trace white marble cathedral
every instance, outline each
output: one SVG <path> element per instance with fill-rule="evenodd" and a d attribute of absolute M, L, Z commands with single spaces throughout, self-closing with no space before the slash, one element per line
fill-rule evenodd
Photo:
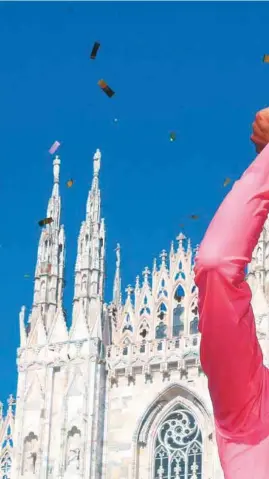
<path fill-rule="evenodd" d="M 108 306 L 104 301 L 105 225 L 100 216 L 99 172 L 102 154 L 97 149 L 93 161 L 93 179 L 87 202 L 86 217 L 80 229 L 76 264 L 72 324 L 68 331 L 63 305 L 65 250 L 64 228 L 60 223 L 61 200 L 59 193 L 60 158 L 56 157 L 53 163 L 54 184 L 46 215 L 53 218 L 53 222 L 42 230 L 39 244 L 34 286 L 33 306 L 26 326 L 24 306 L 21 311 L 19 321 L 21 344 L 17 354 L 18 382 L 16 401 L 10 396 L 6 418 L 0 406 L 1 455 L 0 460 L 0 479 L 223 479 L 216 449 L 211 405 L 206 378 L 200 368 L 197 305 L 197 291 L 194 284 L 193 265 L 194 254 L 189 241 L 181 234 L 168 253 L 162 251 L 158 265 L 155 260 L 151 272 L 145 267 L 142 282 L 137 276 L 134 288 L 127 286 L 125 300 L 121 295 L 120 262 L 120 247 L 116 248 L 116 269 L 112 302 Z M 255 250 L 248 276 L 253 292 L 253 305 L 257 320 L 257 330 L 264 352 L 265 364 L 268 358 L 268 319 L 269 229 L 267 224 Z"/>

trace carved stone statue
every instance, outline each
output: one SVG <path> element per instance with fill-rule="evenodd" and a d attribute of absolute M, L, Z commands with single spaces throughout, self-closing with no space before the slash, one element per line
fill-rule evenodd
<path fill-rule="evenodd" d="M 94 176 L 98 176 L 100 170 L 101 158 L 101 154 L 99 149 L 97 149 L 95 154 L 93 158 L 94 160 L 94 166 L 93 164 L 94 170 Z"/>
<path fill-rule="evenodd" d="M 66 463 L 66 468 L 69 473 L 75 473 L 79 471 L 80 470 L 81 452 L 81 435 L 80 431 L 77 427 L 73 426 L 71 430 L 68 434 L 67 454 Z"/>
<path fill-rule="evenodd" d="M 23 469 L 24 473 L 29 472 L 27 473 L 31 473 L 31 475 L 35 475 L 36 473 L 37 451 L 38 443 L 38 437 L 32 432 L 25 438 L 24 443 L 24 460 Z"/>
<path fill-rule="evenodd" d="M 37 456 L 36 452 L 30 452 L 30 451 L 26 453 L 25 461 L 25 465 L 24 472 L 29 472 L 33 474 L 35 474 L 36 470 L 36 462 Z"/>

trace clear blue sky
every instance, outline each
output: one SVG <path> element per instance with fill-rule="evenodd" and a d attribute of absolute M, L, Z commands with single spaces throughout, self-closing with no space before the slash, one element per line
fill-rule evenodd
<path fill-rule="evenodd" d="M 80 222 L 84 219 L 87 196 L 92 174 L 92 156 L 98 146 L 102 152 L 101 182 L 102 194 L 102 211 L 107 227 L 107 279 L 106 299 L 110 301 L 115 259 L 114 249 L 117 242 L 121 242 L 123 285 L 134 284 L 135 278 L 164 248 L 168 248 L 179 232 L 181 223 L 185 223 L 185 231 L 195 245 L 200 242 L 210 219 L 227 191 L 221 186 L 225 177 L 238 178 L 255 155 L 249 136 L 255 112 L 269 104 L 269 65 L 262 63 L 263 54 L 269 51 L 268 23 L 269 19 L 269 4 L 265 2 L 190 3 L 162 2 L 32 3 L 0 3 L 0 122 L 1 156 L 0 195 L 1 200 L 0 253 L 1 260 L 0 301 L 1 340 L 0 344 L 1 384 L 0 397 L 4 400 L 10 392 L 16 393 L 16 349 L 19 345 L 18 315 L 21 305 L 31 308 L 33 293 L 33 278 L 40 230 L 36 222 L 45 216 L 52 183 L 52 159 L 47 150 L 56 139 L 63 142 L 60 152 L 62 163 L 61 173 L 62 217 L 67 236 L 67 258 L 65 302 L 70 318 L 73 290 L 73 275 Z M 96 85 L 101 77 L 115 90 L 116 95 L 110 99 Z M 90 61 L 89 56 L 94 41 L 100 41 L 101 47 L 96 61 Z M 66 189 L 65 182 L 71 176 L 75 181 L 74 189 Z M 177 132 L 177 139 L 173 144 L 169 140 L 169 131 Z M 190 214 L 200 214 L 201 218 L 195 222 L 188 219 Z M 31 279 L 24 279 L 25 272 L 31 274 Z M 118 117 L 118 125 L 112 121 Z"/>

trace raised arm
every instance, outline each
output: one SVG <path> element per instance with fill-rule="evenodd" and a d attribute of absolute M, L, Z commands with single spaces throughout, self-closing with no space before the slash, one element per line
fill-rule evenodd
<path fill-rule="evenodd" d="M 199 291 L 199 329 L 201 333 L 201 361 L 203 369 L 208 378 L 208 384 L 217 424 L 225 433 L 242 433 L 255 427 L 257 416 L 252 414 L 258 405 L 266 371 L 263 365 L 262 354 L 256 335 L 254 316 L 251 305 L 251 291 L 245 280 L 245 267 L 251 261 L 253 249 L 257 243 L 269 211 L 269 145 L 267 145 L 234 186 L 221 205 L 208 229 L 199 251 L 195 266 L 196 280 Z"/>

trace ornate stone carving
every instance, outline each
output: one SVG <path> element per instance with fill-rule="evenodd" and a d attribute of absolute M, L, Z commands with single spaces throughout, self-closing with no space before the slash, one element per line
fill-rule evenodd
<path fill-rule="evenodd" d="M 68 433 L 67 438 L 67 442 L 66 465 L 66 470 L 70 473 L 76 473 L 80 470 L 81 460 L 81 431 L 74 425 Z"/>
<path fill-rule="evenodd" d="M 36 467 L 38 448 L 38 436 L 36 435 L 32 432 L 31 432 L 25 437 L 24 442 L 24 447 L 23 468 L 23 473 L 30 473 L 33 475 L 37 474 L 36 473 Z"/>

